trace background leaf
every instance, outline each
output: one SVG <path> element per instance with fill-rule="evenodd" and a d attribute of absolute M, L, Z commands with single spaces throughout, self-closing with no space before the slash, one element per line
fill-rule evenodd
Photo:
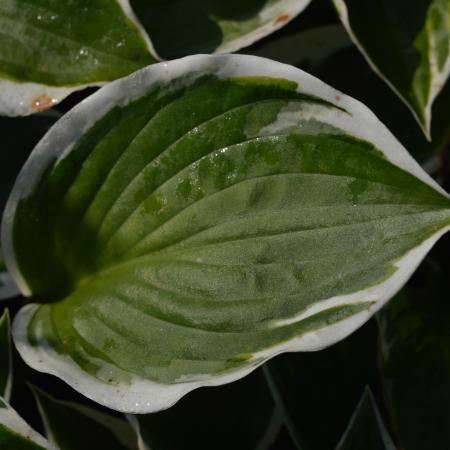
<path fill-rule="evenodd" d="M 10 326 L 9 309 L 5 309 L 2 316 L 0 318 L 0 396 L 7 401 L 9 401 L 11 395 L 12 381 L 12 360 L 11 349 Z"/>
<path fill-rule="evenodd" d="M 51 445 L 41 436 L 32 429 L 0 396 L 0 446 L 5 449 L 12 450 L 55 450 L 55 448 Z"/>
<path fill-rule="evenodd" d="M 1 247 L 0 250 L 0 300 L 7 299 L 19 295 L 19 290 L 10 276 L 8 272 L 5 264 L 2 257 Z"/>
<path fill-rule="evenodd" d="M 137 450 L 137 436 L 127 422 L 113 416 L 108 415 L 89 407 L 71 402 L 58 400 L 33 386 L 33 391 L 43 419 L 47 434 L 52 442 L 57 445 L 60 450 L 84 450 L 88 448 L 97 449 L 120 450 Z"/>
<path fill-rule="evenodd" d="M 373 396 L 369 388 L 365 392 L 361 400 L 356 409 L 347 429 L 337 447 L 337 450 L 395 450 L 396 448 L 391 439 L 387 431 Z"/>
<path fill-rule="evenodd" d="M 247 46 L 278 29 L 290 21 L 305 8 L 312 0 L 248 0 L 244 2 L 239 0 L 167 0 L 163 2 L 156 0 L 131 0 L 132 6 L 152 40 L 156 50 L 163 58 L 171 59 L 191 54 L 220 52 L 225 53 L 232 52 Z"/>
<path fill-rule="evenodd" d="M 415 278 L 392 302 L 378 317 L 380 328 L 380 357 L 386 401 L 392 418 L 392 424 L 402 448 L 409 450 L 430 449 L 444 449 L 450 446 L 450 433 L 447 420 L 450 416 L 450 391 L 448 382 L 450 371 L 450 337 L 448 324 L 450 319 L 450 307 L 447 294 L 450 265 L 448 257 L 449 243 L 448 238 L 438 252 L 434 252 L 434 259 L 429 259 Z"/>
<path fill-rule="evenodd" d="M 415 122 L 413 117 L 409 114 L 406 106 L 393 92 L 369 67 L 356 48 L 347 48 L 331 56 L 324 61 L 315 69 L 314 74 L 336 88 L 351 95 L 370 107 L 383 121 L 414 157 L 428 171 L 436 173 L 436 169 L 440 166 L 446 146 L 450 138 L 450 124 L 448 120 L 450 112 L 450 83 L 446 84 L 443 90 L 434 103 L 433 107 L 432 142 L 427 140 Z"/>
<path fill-rule="evenodd" d="M 343 341 L 327 349 L 318 352 L 292 353 L 278 356 L 264 365 L 264 371 L 275 399 L 281 411 L 284 422 L 299 450 L 327 450 L 333 448 L 342 435 L 367 384 L 377 387 L 378 382 L 377 371 L 377 326 L 372 320 Z"/>
<path fill-rule="evenodd" d="M 15 116 L 38 112 L 51 107 L 71 92 L 87 85 L 98 85 L 129 74 L 142 67 L 156 61 L 150 54 L 147 39 L 136 22 L 127 1 L 109 0 L 99 0 L 62 2 L 58 0 L 3 0 L 0 5 L 0 28 L 2 32 L 0 39 L 0 114 Z"/>
<path fill-rule="evenodd" d="M 270 448 L 280 431 L 282 425 L 280 417 L 272 400 L 263 376 L 260 371 L 256 371 L 248 377 L 228 385 L 212 388 L 201 388 L 190 393 L 177 404 L 168 410 L 159 413 L 133 416 L 141 437 L 147 448 L 154 450 L 177 450 L 183 448 L 226 450 L 230 449 L 241 450 L 262 450 Z"/>
<path fill-rule="evenodd" d="M 343 22 L 355 42 L 360 48 L 373 68 L 392 86 L 407 103 L 422 126 L 425 133 L 429 136 L 431 124 L 431 105 L 443 87 L 450 73 L 450 5 L 448 0 L 423 0 L 412 2 L 405 0 L 334 0 Z"/>

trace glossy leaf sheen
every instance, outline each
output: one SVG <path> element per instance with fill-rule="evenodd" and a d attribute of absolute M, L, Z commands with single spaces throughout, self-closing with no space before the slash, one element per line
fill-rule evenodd
<path fill-rule="evenodd" d="M 431 123 L 431 107 L 434 100 L 442 89 L 450 73 L 450 0 L 418 0 L 413 2 L 406 0 L 334 0 L 343 21 L 355 42 L 361 49 L 373 67 L 398 93 L 407 103 L 426 132 L 429 136 Z"/>
<path fill-rule="evenodd" d="M 121 410 L 147 412 L 167 407 L 188 391 L 201 385 L 220 384 L 240 378 L 273 355 L 283 351 L 320 349 L 341 339 L 362 324 L 397 291 L 432 244 L 450 223 L 450 202 L 366 108 L 296 69 L 256 57 L 237 56 L 193 57 L 151 67 L 101 90 L 61 120 L 37 147 L 18 180 L 5 215 L 3 238 L 8 264 L 22 290 L 46 305 L 26 307 L 15 322 L 15 340 L 21 354 L 35 368 L 57 374 L 95 400 Z M 379 149 L 362 138 L 378 141 Z"/>

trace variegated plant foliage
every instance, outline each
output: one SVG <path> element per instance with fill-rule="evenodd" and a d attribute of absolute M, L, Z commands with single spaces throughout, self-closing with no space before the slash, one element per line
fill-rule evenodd
<path fill-rule="evenodd" d="M 344 25 L 373 68 L 399 95 L 411 109 L 426 135 L 430 137 L 432 110 L 432 104 L 450 76 L 450 0 L 422 0 L 418 1 L 400 0 L 333 0 Z"/>
<path fill-rule="evenodd" d="M 433 181 L 366 107 L 298 69 L 265 59 L 241 55 L 195 56 L 151 66 L 102 88 L 58 121 L 35 149 L 18 178 L 7 206 L 2 227 L 2 243 L 8 268 L 24 295 L 31 296 L 34 302 L 21 309 L 13 324 L 15 345 L 26 362 L 37 370 L 57 375 L 85 395 L 116 410 L 144 413 L 167 408 L 188 392 L 200 386 L 224 384 L 241 378 L 279 352 L 318 350 L 339 341 L 364 323 L 400 289 L 438 238 L 450 228 L 450 201 L 448 195 Z"/>
<path fill-rule="evenodd" d="M 163 57 L 170 57 L 198 52 L 230 52 L 250 44 L 286 24 L 309 4 L 310 0 L 252 0 L 243 2 L 239 0 L 185 0 L 179 1 L 133 0 L 131 6 L 128 0 L 77 0 L 68 2 L 59 0 L 1 0 L 0 8 L 0 115 L 25 115 L 52 107 L 70 93 L 87 86 L 98 86 L 131 73 L 138 69 L 155 62 Z M 138 12 L 143 25 L 134 13 L 133 8 Z"/>
<path fill-rule="evenodd" d="M 2 449 L 15 450 L 57 450 L 48 441 L 30 427 L 17 413 L 14 409 L 12 409 L 0 396 L 0 446 Z"/>

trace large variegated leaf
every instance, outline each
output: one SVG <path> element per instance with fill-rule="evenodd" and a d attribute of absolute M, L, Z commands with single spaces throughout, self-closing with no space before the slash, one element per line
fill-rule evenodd
<path fill-rule="evenodd" d="M 135 19 L 127 0 L 77 0 L 73 1 L 49 0 L 1 0 L 0 8 L 0 114 L 9 115 L 22 115 L 44 110 L 52 106 L 71 92 L 87 85 L 99 85 L 130 73 L 156 60 L 149 53 L 151 45 Z"/>
<path fill-rule="evenodd" d="M 9 401 L 11 395 L 12 381 L 12 362 L 11 349 L 10 326 L 9 310 L 5 309 L 2 316 L 0 318 L 0 396 L 8 401 Z"/>
<path fill-rule="evenodd" d="M 151 37 L 156 50 L 163 58 L 171 58 L 200 53 L 217 53 L 232 52 L 249 45 L 285 25 L 305 8 L 312 0 L 164 0 L 131 0 L 131 4 L 146 30 Z"/>
<path fill-rule="evenodd" d="M 380 74 L 405 101 L 411 109 L 428 136 L 430 132 L 432 103 L 443 87 L 450 75 L 450 0 L 418 0 L 413 2 L 406 0 L 334 0 L 342 20 L 354 41 L 360 48 L 376 72 Z"/>
<path fill-rule="evenodd" d="M 34 430 L 0 397 L 0 448 L 7 450 L 56 450 L 50 443 Z"/>
<path fill-rule="evenodd" d="M 61 450 L 84 450 L 88 449 L 127 450 L 137 450 L 137 436 L 129 424 L 125 420 L 114 417 L 88 407 L 71 402 L 58 400 L 33 386 L 33 390 L 49 440 L 55 444 Z"/>
<path fill-rule="evenodd" d="M 367 321 L 403 284 L 435 241 L 450 227 L 450 200 L 366 107 L 297 69 L 268 60 L 240 55 L 191 57 L 153 66 L 105 87 L 62 118 L 38 145 L 17 180 L 4 215 L 2 239 L 7 265 L 23 293 L 44 304 L 29 304 L 16 317 L 13 333 L 19 352 L 33 368 L 58 375 L 85 395 L 113 408 L 134 412 L 148 412 L 166 408 L 197 386 L 222 384 L 241 378 L 275 354 L 286 351 L 318 350 L 343 338 Z"/>

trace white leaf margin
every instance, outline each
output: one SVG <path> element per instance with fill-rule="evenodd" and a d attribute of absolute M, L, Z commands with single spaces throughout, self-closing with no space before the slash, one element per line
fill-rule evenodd
<path fill-rule="evenodd" d="M 42 436 L 30 427 L 17 413 L 1 396 L 0 399 L 0 424 L 36 444 L 48 450 L 56 450 L 58 449 L 51 444 Z"/>
<path fill-rule="evenodd" d="M 389 131 L 366 106 L 334 89 L 312 76 L 296 68 L 259 57 L 244 55 L 196 55 L 147 67 L 125 78 L 112 82 L 82 102 L 59 120 L 39 143 L 19 175 L 5 210 L 2 227 L 2 243 L 8 268 L 23 294 L 29 296 L 31 292 L 19 269 L 14 251 L 12 235 L 15 209 L 19 201 L 30 196 L 49 163 L 56 160 L 56 165 L 69 154 L 77 142 L 90 127 L 115 105 L 123 106 L 142 96 L 156 83 L 169 83 L 174 79 L 191 72 L 193 66 L 198 74 L 210 73 L 224 79 L 237 76 L 261 76 L 283 78 L 297 83 L 299 92 L 318 97 L 342 108 L 348 113 L 340 115 L 339 126 L 350 135 L 373 143 L 389 161 L 415 176 L 449 198 L 448 194 L 428 175 L 421 168 Z M 395 265 L 397 270 L 387 279 L 379 284 L 352 294 L 325 299 L 315 304 L 297 317 L 289 319 L 289 323 L 299 321 L 331 307 L 362 302 L 372 302 L 371 306 L 355 315 L 332 325 L 303 335 L 254 354 L 245 367 L 221 375 L 203 376 L 195 381 L 187 381 L 170 384 L 163 384 L 144 379 L 128 373 L 124 374 L 133 381 L 127 384 L 108 384 L 85 372 L 70 357 L 56 353 L 44 339 L 39 347 L 34 347 L 28 342 L 27 333 L 28 324 L 39 305 L 30 304 L 21 309 L 13 324 L 13 336 L 16 347 L 24 360 L 34 369 L 57 376 L 87 397 L 109 408 L 128 413 L 149 413 L 167 409 L 189 392 L 202 386 L 215 386 L 232 382 L 245 376 L 269 359 L 280 353 L 298 351 L 317 351 L 340 341 L 360 327 L 402 288 L 424 257 L 439 238 L 450 229 L 450 225 L 429 238 L 398 260 Z M 103 370 L 107 373 L 113 369 L 102 361 Z M 272 323 L 274 327 L 287 323 L 285 320 Z M 37 334 L 43 336 L 43 330 L 37 330 Z"/>
<path fill-rule="evenodd" d="M 72 93 L 90 87 L 102 87 L 110 82 L 102 81 L 70 86 L 54 86 L 31 82 L 14 81 L 0 77 L 0 114 L 11 117 L 28 115 L 45 110 L 54 106 Z M 230 53 L 252 44 L 279 29 L 288 23 L 304 10 L 312 0 L 277 0 L 269 3 L 258 15 L 263 24 L 242 36 L 224 43 L 217 48 L 214 53 Z M 137 29 L 141 37 L 144 41 L 150 54 L 158 61 L 164 60 L 157 52 L 150 37 L 135 14 L 130 4 L 130 0 L 116 0 L 125 14 Z"/>
<path fill-rule="evenodd" d="M 290 22 L 306 8 L 310 4 L 312 0 L 280 0 L 272 1 L 262 9 L 258 15 L 263 25 L 261 25 L 250 32 L 232 40 L 223 43 L 213 52 L 216 54 L 227 53 L 231 53 L 248 46 L 267 36 L 281 28 Z"/>
<path fill-rule="evenodd" d="M 431 142 L 431 130 L 432 108 L 434 101 L 443 88 L 450 76 L 450 52 L 447 58 L 443 70 L 439 71 L 437 62 L 436 49 L 436 44 L 433 33 L 427 33 L 429 49 L 429 61 L 431 73 L 431 83 L 429 87 L 429 98 L 424 113 L 425 123 L 422 122 L 417 112 L 407 99 L 402 95 L 389 79 L 385 76 L 372 59 L 354 32 L 350 23 L 348 9 L 345 0 L 332 0 L 343 25 L 347 31 L 350 37 L 362 54 L 371 68 L 395 93 L 403 102 L 411 112 L 427 139 Z M 427 18 L 425 24 L 427 27 Z M 429 8 L 433 7 L 432 3 Z"/>

